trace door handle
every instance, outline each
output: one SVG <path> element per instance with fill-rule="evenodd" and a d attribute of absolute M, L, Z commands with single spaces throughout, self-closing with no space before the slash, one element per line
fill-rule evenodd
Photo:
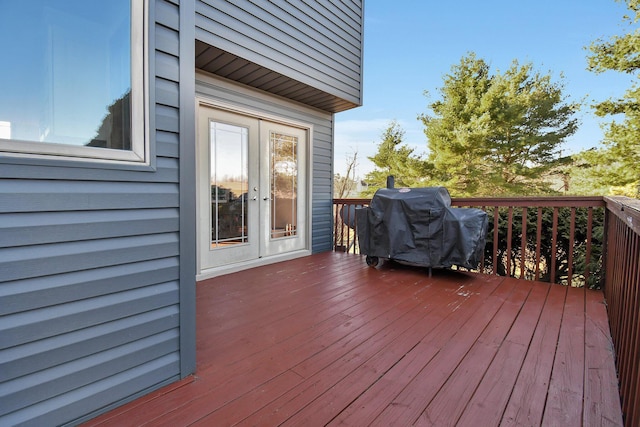
<path fill-rule="evenodd" d="M 264 197 L 263 200 L 266 201 L 270 200 L 270 198 L 268 197 Z"/>

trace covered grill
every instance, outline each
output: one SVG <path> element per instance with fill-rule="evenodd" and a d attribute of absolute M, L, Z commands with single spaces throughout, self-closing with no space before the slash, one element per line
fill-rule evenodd
<path fill-rule="evenodd" d="M 472 269 L 477 268 L 483 254 L 488 224 L 487 214 L 480 209 L 468 208 L 452 208 L 450 195 L 445 187 L 428 187 L 426 188 L 389 188 L 379 189 L 372 198 L 369 207 L 356 209 L 357 232 L 361 254 L 367 255 L 367 264 L 376 266 L 380 258 L 389 259 L 413 265 L 438 268 L 448 268 L 454 265 Z"/>

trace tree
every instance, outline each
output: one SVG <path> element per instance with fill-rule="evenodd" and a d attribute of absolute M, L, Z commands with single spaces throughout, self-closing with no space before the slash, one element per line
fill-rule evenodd
<path fill-rule="evenodd" d="M 344 176 L 342 176 L 338 173 L 334 175 L 334 197 L 339 199 L 349 197 L 352 192 L 356 190 L 357 186 L 356 176 L 357 158 L 358 154 L 356 150 L 351 156 L 347 155 L 346 159 L 347 163 L 347 168 Z"/>
<path fill-rule="evenodd" d="M 432 117 L 426 114 L 419 116 L 424 125 L 430 151 L 429 160 L 433 165 L 435 177 L 455 195 L 513 195 L 553 193 L 547 176 L 561 161 L 560 150 L 562 143 L 577 130 L 577 121 L 573 116 L 579 107 L 579 103 L 570 103 L 563 95 L 563 84 L 551 82 L 551 77 L 534 71 L 532 63 L 521 65 L 515 60 L 505 73 L 491 74 L 488 64 L 471 53 L 460 61 L 444 79 L 444 85 L 440 90 L 442 99 L 431 104 Z"/>
<path fill-rule="evenodd" d="M 620 193 L 640 198 L 640 89 L 636 84 L 619 99 L 609 99 L 594 105 L 596 115 L 603 117 L 622 115 L 623 119 L 621 123 L 614 121 L 610 123 L 606 129 L 602 148 L 581 153 L 577 156 L 582 165 L 587 180 L 591 181 L 594 188 L 608 188 L 609 193 Z M 588 59 L 588 69 L 596 73 L 602 73 L 609 70 L 621 72 L 636 76 L 640 66 L 640 30 L 636 27 L 634 30 L 621 36 L 614 36 L 609 41 L 598 40 L 591 44 L 590 49 L 592 54 Z M 636 24 L 640 18 L 640 0 L 626 0 L 627 7 L 634 15 L 623 17 L 632 25 Z"/>
<path fill-rule="evenodd" d="M 452 67 L 452 73 L 444 77 L 444 85 L 441 91 L 442 99 L 429 105 L 435 116 L 422 115 L 418 117 L 424 125 L 430 151 L 429 160 L 433 164 L 434 172 L 440 184 L 446 186 L 454 195 L 464 195 L 477 194 L 481 183 L 488 172 L 483 160 L 489 154 L 484 142 L 489 136 L 489 115 L 481 113 L 483 95 L 487 92 L 491 82 L 488 63 L 472 55 L 462 58 L 460 64 Z"/>
<path fill-rule="evenodd" d="M 382 134 L 377 153 L 373 156 L 368 157 L 376 167 L 373 171 L 367 174 L 365 180 L 369 187 L 362 192 L 362 197 L 370 196 L 379 188 L 385 187 L 387 176 L 394 175 L 396 186 L 401 187 L 424 187 L 429 175 L 429 165 L 419 156 L 414 154 L 414 149 L 403 143 L 405 132 L 396 121 L 392 121 Z"/>

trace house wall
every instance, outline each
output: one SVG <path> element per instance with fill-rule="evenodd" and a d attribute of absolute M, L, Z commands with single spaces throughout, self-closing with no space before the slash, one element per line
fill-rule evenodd
<path fill-rule="evenodd" d="M 244 1 L 150 0 L 149 83 L 151 166 L 121 166 L 50 159 L 0 157 L 0 425 L 46 425 L 75 424 L 194 372 L 195 366 L 195 99 L 194 40 L 198 38 L 277 72 L 353 104 L 360 104 L 361 36 L 349 22 L 361 15 L 361 6 L 351 1 Z M 259 92 L 232 92 L 216 84 L 198 90 L 233 102 L 313 124 L 313 214 L 312 248 L 314 252 L 331 249 L 332 209 L 333 112 L 297 106 Z M 232 14 L 221 14 L 212 5 Z"/>
<path fill-rule="evenodd" d="M 59 425 L 180 378 L 180 287 L 189 283 L 180 284 L 179 101 L 179 6 L 168 0 L 150 1 L 151 28 L 150 81 L 152 167 L 100 166 L 95 163 L 29 159 L 0 159 L 0 425 Z"/>
<path fill-rule="evenodd" d="M 296 1 L 274 0 L 270 1 L 250 0 L 227 1 L 209 0 L 196 0 L 196 38 L 206 43 L 261 66 L 359 105 L 362 99 L 362 25 L 363 7 L 361 0 L 300 0 Z"/>

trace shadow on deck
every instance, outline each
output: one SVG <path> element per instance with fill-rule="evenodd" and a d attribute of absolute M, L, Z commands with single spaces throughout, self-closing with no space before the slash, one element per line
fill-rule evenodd
<path fill-rule="evenodd" d="M 369 268 L 360 256 L 330 252 L 227 275 L 197 284 L 197 372 L 194 376 L 164 388 L 90 421 L 87 425 L 222 426 L 226 425 L 297 426 L 341 425 L 358 426 L 373 425 L 484 426 L 512 425 L 579 426 L 622 425 L 612 345 L 602 292 L 480 274 L 435 270 L 431 279 L 425 270 L 387 263 L 377 269 Z"/>

